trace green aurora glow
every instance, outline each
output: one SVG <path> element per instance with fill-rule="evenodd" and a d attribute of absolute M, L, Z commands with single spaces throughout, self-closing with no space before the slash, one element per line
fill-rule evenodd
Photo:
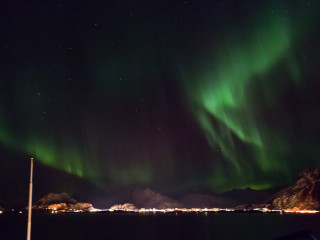
<path fill-rule="evenodd" d="M 266 15 L 261 16 L 242 31 L 238 31 L 234 34 L 221 34 L 225 36 L 223 43 L 216 43 L 213 52 L 212 66 L 201 70 L 206 74 L 197 74 L 201 77 L 184 76 L 184 81 L 194 115 L 201 126 L 213 151 L 220 150 L 229 162 L 216 162 L 212 177 L 208 180 L 214 189 L 226 190 L 232 187 L 243 188 L 249 186 L 255 189 L 261 189 L 273 187 L 272 174 L 280 174 L 285 176 L 288 182 L 292 179 L 292 168 L 288 167 L 291 161 L 284 157 L 294 150 L 282 132 L 278 130 L 280 126 L 269 126 L 268 120 L 261 117 L 261 108 L 268 106 L 272 115 L 272 104 L 277 104 L 277 88 L 281 87 L 281 82 L 288 83 L 288 79 L 282 79 L 272 80 L 272 72 L 279 72 L 279 67 L 284 71 L 293 83 L 298 84 L 303 81 L 299 64 L 293 50 L 306 32 L 305 26 L 311 24 L 312 13 L 300 13 L 299 17 L 295 15 L 283 14 L 284 10 L 275 7 L 270 9 Z M 260 174 L 270 177 L 260 178 Z M 242 148 L 248 148 L 245 154 Z M 306 21 L 301 23 L 301 18 Z"/>
<path fill-rule="evenodd" d="M 258 12 L 242 13 L 238 16 L 244 22 L 235 23 L 237 17 L 226 20 L 230 9 L 224 9 L 224 14 L 213 13 L 201 23 L 202 12 L 196 14 L 198 7 L 183 16 L 175 11 L 150 17 L 150 21 L 115 16 L 102 13 L 100 23 L 96 24 L 95 14 L 90 20 L 85 18 L 87 11 L 75 13 L 75 26 L 57 22 L 56 29 L 46 33 L 38 39 L 38 29 L 31 25 L 17 31 L 27 31 L 31 34 L 19 39 L 13 30 L 12 37 L 16 42 L 18 57 L 5 62 L 3 71 L 10 69 L 0 87 L 0 145 L 6 149 L 35 157 L 40 163 L 87 180 L 101 186 L 111 183 L 126 186 L 141 185 L 166 189 L 173 192 L 192 188 L 220 192 L 236 188 L 252 187 L 258 190 L 289 183 L 301 169 L 318 165 L 320 153 L 317 143 L 317 135 L 310 126 L 316 126 L 320 117 L 316 106 L 307 110 L 306 103 L 314 101 L 308 99 L 309 66 L 302 61 L 308 38 L 316 30 L 317 2 L 312 0 L 307 5 L 301 1 L 268 1 Z M 296 100 L 299 109 L 294 112 L 295 103 L 285 104 L 288 98 Z M 147 12 L 142 7 L 140 16 Z M 187 16 L 195 15 L 188 22 Z M 260 5 L 254 0 L 252 6 Z M 12 52 L 8 50 L 8 60 Z"/>

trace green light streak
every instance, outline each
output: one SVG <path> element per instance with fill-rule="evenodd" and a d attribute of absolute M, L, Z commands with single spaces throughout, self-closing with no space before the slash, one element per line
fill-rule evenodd
<path fill-rule="evenodd" d="M 253 41 L 240 44 L 232 43 L 228 44 L 234 49 L 230 54 L 220 53 L 221 59 L 218 60 L 218 68 L 216 72 L 211 74 L 208 80 L 199 80 L 201 83 L 197 89 L 193 88 L 191 95 L 191 99 L 204 108 L 199 111 L 204 112 L 199 119 L 200 123 L 213 139 L 209 141 L 218 142 L 223 152 L 232 162 L 240 172 L 240 169 L 234 157 L 228 156 L 232 151 L 234 142 L 232 136 L 233 134 L 243 141 L 262 149 L 264 144 L 258 127 L 254 117 L 249 107 L 250 103 L 247 98 L 247 90 L 246 85 L 255 80 L 255 76 L 260 75 L 271 68 L 288 52 L 290 45 L 290 34 L 287 32 L 285 24 L 281 18 L 277 18 L 266 21 L 270 24 L 261 26 L 253 33 Z M 211 122 L 212 116 L 220 122 L 218 131 L 213 126 Z"/>
<path fill-rule="evenodd" d="M 34 156 L 40 161 L 44 164 L 50 166 L 66 171 L 67 173 L 75 175 L 79 177 L 87 177 L 83 172 L 83 164 L 84 160 L 80 153 L 71 148 L 65 149 L 67 148 L 60 147 L 58 150 L 52 147 L 49 147 L 45 144 L 40 144 L 36 142 L 26 144 L 26 151 L 29 155 Z"/>
<path fill-rule="evenodd" d="M 231 40 L 227 37 L 215 48 L 212 67 L 203 69 L 204 74 L 198 74 L 194 78 L 190 75 L 183 78 L 189 100 L 194 114 L 205 134 L 209 144 L 214 151 L 218 146 L 228 162 L 216 163 L 213 172 L 213 177 L 210 181 L 212 188 L 220 190 L 230 187 L 237 187 L 241 188 L 249 186 L 260 189 L 272 186 L 273 180 L 259 184 L 256 183 L 260 173 L 268 174 L 281 171 L 285 178 L 290 176 L 290 170 L 281 158 L 286 153 L 290 152 L 290 148 L 282 134 L 269 127 L 267 122 L 259 116 L 259 107 L 266 101 L 263 96 L 271 98 L 273 102 L 277 101 L 273 89 L 277 88 L 276 83 L 273 79 L 268 78 L 268 73 L 280 65 L 285 67 L 291 78 L 297 85 L 302 79 L 299 63 L 291 50 L 296 44 L 298 37 L 305 31 L 289 16 L 277 15 L 278 10 L 256 19 L 253 24 L 250 24 L 249 31 L 237 32 L 237 35 L 233 34 Z M 249 155 L 244 155 L 236 142 L 241 142 L 248 149 Z M 253 83 L 258 81 L 260 86 L 268 86 L 261 89 L 255 89 L 251 87 Z M 256 98 L 254 103 L 251 97 L 254 93 L 256 97 L 259 90 L 262 94 L 260 99 Z M 228 165 L 231 169 L 226 171 Z M 228 176 L 231 172 L 232 177 Z M 277 80 L 281 82 L 282 78 Z"/>

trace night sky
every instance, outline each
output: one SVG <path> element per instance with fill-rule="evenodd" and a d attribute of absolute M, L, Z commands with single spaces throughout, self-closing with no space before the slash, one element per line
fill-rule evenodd
<path fill-rule="evenodd" d="M 200 1 L 196 0 L 122 1 L 39 1 L 34 3 L 13 0 L 0 2 L 0 151 L 1 185 L 7 185 L 6 175 L 14 182 L 22 172 L 28 176 L 30 156 L 36 159 L 35 171 L 42 171 L 42 185 L 54 181 L 63 191 L 64 179 L 57 176 L 67 175 L 106 190 L 111 188 L 128 189 L 138 186 L 149 187 L 165 193 L 178 193 L 192 191 L 222 192 L 237 188 L 265 189 L 290 184 L 304 168 L 320 167 L 320 26 L 320 2 L 316 0 L 244 1 Z M 15 195 L 17 190 L 11 188 L 11 194 Z M 22 188 L 28 185 L 16 185 Z"/>

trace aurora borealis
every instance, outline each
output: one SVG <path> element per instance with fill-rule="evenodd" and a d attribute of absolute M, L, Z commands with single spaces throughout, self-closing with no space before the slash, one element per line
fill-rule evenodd
<path fill-rule="evenodd" d="M 273 115 L 273 105 L 281 96 L 276 95 L 272 86 L 279 83 L 290 84 L 290 80 L 298 85 L 303 81 L 299 61 L 296 56 L 294 47 L 306 30 L 302 27 L 311 24 L 312 12 L 295 12 L 300 17 L 294 18 L 287 15 L 288 10 L 273 8 L 268 13 L 264 10 L 262 16 L 258 17 L 256 22 L 248 24 L 244 31 L 232 34 L 231 41 L 227 35 L 221 51 L 217 47 L 212 55 L 214 66 L 209 66 L 204 70 L 205 74 L 198 77 L 198 82 L 191 79 L 187 86 L 194 113 L 205 132 L 209 144 L 214 148 L 219 148 L 222 152 L 235 175 L 241 179 L 243 174 L 246 173 L 246 183 L 251 178 L 255 178 L 256 172 L 270 173 L 280 171 L 287 176 L 291 176 L 290 168 L 286 168 L 290 163 L 283 159 L 283 156 L 294 150 L 289 145 L 289 140 L 280 132 L 273 132 L 277 126 L 273 126 L 260 117 L 261 109 L 268 107 L 268 114 Z M 286 72 L 286 79 L 278 78 L 276 84 L 270 75 L 271 71 L 276 71 L 280 76 L 281 72 Z M 223 179 L 224 184 L 228 181 L 222 172 L 225 167 L 218 166 L 215 173 Z M 265 182 L 254 187 L 270 187 L 269 183 Z M 266 97 L 260 99 L 250 96 L 255 95 L 258 90 L 258 94 Z M 247 154 L 241 152 L 244 145 L 249 148 Z M 304 23 L 299 23 L 297 19 L 306 19 Z M 255 81 L 259 87 L 251 87 Z M 215 183 L 221 187 L 222 183 Z M 237 147 L 241 149 L 239 154 Z M 286 15 L 280 13 L 284 11 Z"/>
<path fill-rule="evenodd" d="M 319 103 L 320 58 L 319 1 L 287 1 L 150 1 L 66 2 L 62 1 L 40 2 L 34 5 L 18 1 L 2 3 L 5 21 L 0 22 L 4 33 L 1 39 L 0 124 L 0 159 L 10 159 L 10 163 L 1 164 L 8 171 L 25 159 L 16 156 L 35 157 L 39 164 L 74 176 L 106 189 L 110 187 L 129 188 L 142 185 L 172 193 L 191 191 L 223 192 L 235 188 L 265 189 L 291 183 L 302 169 L 320 166 L 319 129 L 320 114 Z"/>

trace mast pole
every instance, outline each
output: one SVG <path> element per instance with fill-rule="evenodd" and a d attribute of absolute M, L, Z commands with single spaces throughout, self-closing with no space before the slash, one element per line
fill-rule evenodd
<path fill-rule="evenodd" d="M 30 177 L 29 190 L 29 197 L 28 214 L 28 219 L 27 236 L 27 240 L 31 240 L 31 221 L 32 205 L 32 198 L 33 182 L 33 158 L 29 159 L 31 160 Z"/>

